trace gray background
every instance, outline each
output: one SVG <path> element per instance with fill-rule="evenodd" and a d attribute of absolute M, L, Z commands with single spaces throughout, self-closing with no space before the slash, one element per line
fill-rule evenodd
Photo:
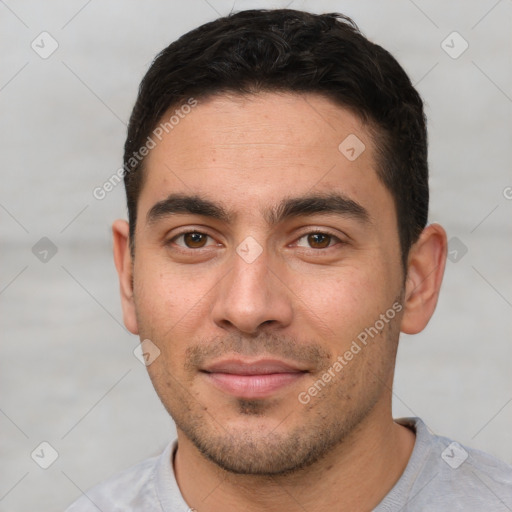
<path fill-rule="evenodd" d="M 1 315 L 0 402 L 0 512 L 61 510 L 85 489 L 109 475 L 159 451 L 174 434 L 173 425 L 153 391 L 145 369 L 132 352 L 138 341 L 122 326 L 117 279 L 111 257 L 110 223 L 116 218 L 125 216 L 124 193 L 121 184 L 100 201 L 91 192 L 119 169 L 127 122 L 139 82 L 155 54 L 179 35 L 232 9 L 234 0 L 189 0 L 185 2 L 85 1 L 48 2 L 0 0 L 1 104 L 1 148 L 0 227 L 1 244 L 0 287 Z M 433 430 L 512 462 L 511 310 L 512 208 L 511 144 L 512 80 L 510 37 L 512 30 L 512 1 L 380 1 L 252 2 L 240 0 L 234 3 L 234 10 L 265 6 L 301 8 L 318 12 L 337 11 L 352 15 L 366 35 L 392 52 L 404 66 L 425 99 L 430 131 L 431 192 L 431 220 L 441 222 L 448 230 L 452 251 L 437 313 L 423 334 L 402 338 L 396 377 L 394 411 L 396 416 L 420 415 Z M 58 453 L 58 459 L 45 471 L 30 456 L 43 440 L 50 443 Z M 31 48 L 32 41 L 48 50 L 51 42 L 38 34 L 47 30 L 60 46 L 45 60 Z M 45 245 L 33 247 L 43 236 L 49 238 L 59 251 L 54 256 Z M 457 58 L 453 58 L 465 42 L 451 32 L 457 31 L 470 46 Z M 48 460 L 51 452 L 39 449 L 39 461 Z"/>

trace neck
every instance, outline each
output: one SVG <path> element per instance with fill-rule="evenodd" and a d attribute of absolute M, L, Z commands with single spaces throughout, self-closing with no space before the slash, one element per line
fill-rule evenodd
<path fill-rule="evenodd" d="M 199 512 L 211 512 L 221 510 L 228 512 L 243 510 L 250 512 L 265 510 L 270 512 L 301 511 L 317 512 L 326 510 L 353 511 L 372 510 L 383 499 L 403 473 L 413 449 L 415 436 L 409 429 L 393 422 L 390 411 L 387 411 L 386 420 L 375 409 L 348 437 L 321 460 L 310 466 L 294 473 L 269 477 L 233 474 L 221 469 L 202 455 L 190 441 L 178 430 L 178 449 L 174 463 L 176 478 L 183 497 L 191 507 Z"/>

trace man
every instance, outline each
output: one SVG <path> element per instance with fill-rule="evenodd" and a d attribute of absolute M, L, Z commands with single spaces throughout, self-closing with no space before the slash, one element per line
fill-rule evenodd
<path fill-rule="evenodd" d="M 176 423 L 178 437 L 160 456 L 143 462 L 85 493 L 69 510 L 178 511 L 395 511 L 512 510 L 512 468 L 488 455 L 431 434 L 419 418 L 392 420 L 391 391 L 399 333 L 417 334 L 426 326 L 435 308 L 445 266 L 446 236 L 441 225 L 427 225 L 428 205 L 427 137 L 422 102 L 402 68 L 388 52 L 364 38 L 349 18 L 334 14 L 317 15 L 291 10 L 254 10 L 240 12 L 197 28 L 170 45 L 157 57 L 144 79 L 130 120 L 124 158 L 129 222 L 117 221 L 113 225 L 115 263 L 119 274 L 125 326 L 140 337 L 150 377 L 160 399 Z"/>

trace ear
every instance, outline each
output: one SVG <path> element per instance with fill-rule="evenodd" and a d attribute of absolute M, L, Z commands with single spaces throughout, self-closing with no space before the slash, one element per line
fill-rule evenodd
<path fill-rule="evenodd" d="M 129 234 L 129 225 L 127 221 L 123 220 L 116 220 L 113 224 L 112 228 L 113 236 L 113 246 L 114 260 L 119 278 L 124 324 L 129 331 L 134 334 L 138 334 L 138 327 L 136 318 L 135 305 L 133 297 L 133 270 L 132 259 L 130 251 Z"/>
<path fill-rule="evenodd" d="M 418 240 L 411 248 L 408 259 L 408 268 L 405 288 L 404 311 L 401 324 L 401 331 L 407 334 L 417 334 L 425 328 L 434 312 L 438 298 L 445 267 L 447 252 L 447 238 L 445 230 L 439 224 L 431 224 L 424 229 Z"/>

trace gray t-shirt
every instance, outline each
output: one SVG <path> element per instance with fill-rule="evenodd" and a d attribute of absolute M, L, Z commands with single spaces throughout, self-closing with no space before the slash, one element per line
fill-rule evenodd
<path fill-rule="evenodd" d="M 422 420 L 418 418 L 407 418 L 396 421 L 416 431 L 416 441 L 411 457 L 402 476 L 373 512 L 473 512 L 512 512 L 512 467 L 485 453 L 464 447 L 446 438 L 431 434 Z M 183 499 L 176 481 L 171 461 L 178 441 L 171 442 L 160 456 L 148 459 L 96 486 L 87 492 L 68 508 L 66 512 L 133 512 L 138 511 L 151 512 L 188 512 L 192 510 Z"/>

